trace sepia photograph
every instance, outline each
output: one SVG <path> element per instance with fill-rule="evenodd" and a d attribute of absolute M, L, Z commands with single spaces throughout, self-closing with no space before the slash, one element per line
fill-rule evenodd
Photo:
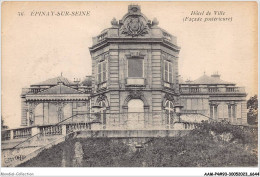
<path fill-rule="evenodd" d="M 104 2 L 94 1 L 4 1 L 1 5 L 1 139 L 1 165 L 5 170 L 0 175 L 9 176 L 8 167 L 21 167 L 19 176 L 36 176 L 41 174 L 22 172 L 29 167 L 71 167 L 84 170 L 93 167 L 156 167 L 170 167 L 174 169 L 180 167 L 222 167 L 254 167 L 252 171 L 243 170 L 238 173 L 235 169 L 223 174 L 213 171 L 202 170 L 200 176 L 259 176 L 258 163 L 258 3 L 254 1 L 233 1 L 177 2 L 108 1 Z M 190 175 L 188 171 L 182 168 L 183 174 Z"/>

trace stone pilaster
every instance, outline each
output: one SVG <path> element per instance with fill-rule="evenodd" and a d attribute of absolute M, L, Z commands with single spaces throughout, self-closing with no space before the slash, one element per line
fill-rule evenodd
<path fill-rule="evenodd" d="M 24 96 L 23 94 L 21 97 L 21 126 L 28 126 L 27 114 L 28 108 L 26 102 L 25 94 Z"/>

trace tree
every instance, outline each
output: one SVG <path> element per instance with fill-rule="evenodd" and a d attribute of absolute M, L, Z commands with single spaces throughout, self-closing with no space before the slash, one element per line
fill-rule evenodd
<path fill-rule="evenodd" d="M 8 129 L 8 126 L 4 125 L 4 121 L 1 115 L 1 130 Z"/>
<path fill-rule="evenodd" d="M 253 124 L 257 124 L 258 122 L 258 99 L 257 95 L 252 96 L 254 97 L 250 97 L 250 98 L 247 102 L 247 109 L 249 109 L 249 112 L 247 114 L 247 120 L 248 124 L 253 125 Z"/>

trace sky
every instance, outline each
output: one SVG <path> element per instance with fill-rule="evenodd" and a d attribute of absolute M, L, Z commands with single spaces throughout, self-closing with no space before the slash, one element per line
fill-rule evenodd
<path fill-rule="evenodd" d="M 177 43 L 181 48 L 179 56 L 179 73 L 185 81 L 187 79 L 193 80 L 201 76 L 205 72 L 208 76 L 217 71 L 221 76 L 221 79 L 235 83 L 239 86 L 245 86 L 248 97 L 257 94 L 258 87 L 257 80 L 258 65 L 257 40 L 257 2 L 133 2 L 20 2 L 4 2 L 2 5 L 2 53 L 1 57 L 2 67 L 2 115 L 6 123 L 10 128 L 19 127 L 21 122 L 21 103 L 20 96 L 22 88 L 28 87 L 32 84 L 62 75 L 73 81 L 75 77 L 83 80 L 86 75 L 91 75 L 91 60 L 89 49 L 92 45 L 92 37 L 97 36 L 100 32 L 106 28 L 111 27 L 111 21 L 114 17 L 119 21 L 127 12 L 129 4 L 137 4 L 141 6 L 142 13 L 150 20 L 157 18 L 160 27 L 177 37 Z M 89 11 L 89 16 L 31 16 L 37 12 L 50 12 L 52 11 L 58 12 L 67 11 L 71 12 L 80 11 Z M 183 21 L 184 17 L 193 18 L 232 18 L 232 21 L 212 21 L 208 22 L 198 21 Z M 191 15 L 192 11 L 204 12 L 204 15 Z M 214 11 L 224 11 L 224 15 L 214 15 Z M 207 11 L 211 12 L 211 15 L 205 16 Z M 18 15 L 23 13 L 23 17 Z"/>

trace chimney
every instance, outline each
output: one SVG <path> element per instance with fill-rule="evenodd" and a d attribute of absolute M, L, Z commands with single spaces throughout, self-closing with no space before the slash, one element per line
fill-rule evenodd
<path fill-rule="evenodd" d="M 80 79 L 78 78 L 74 78 L 74 83 L 78 85 L 79 85 L 80 81 Z"/>
<path fill-rule="evenodd" d="M 220 74 L 219 76 L 218 72 L 216 72 L 212 74 L 211 77 L 220 79 Z"/>

